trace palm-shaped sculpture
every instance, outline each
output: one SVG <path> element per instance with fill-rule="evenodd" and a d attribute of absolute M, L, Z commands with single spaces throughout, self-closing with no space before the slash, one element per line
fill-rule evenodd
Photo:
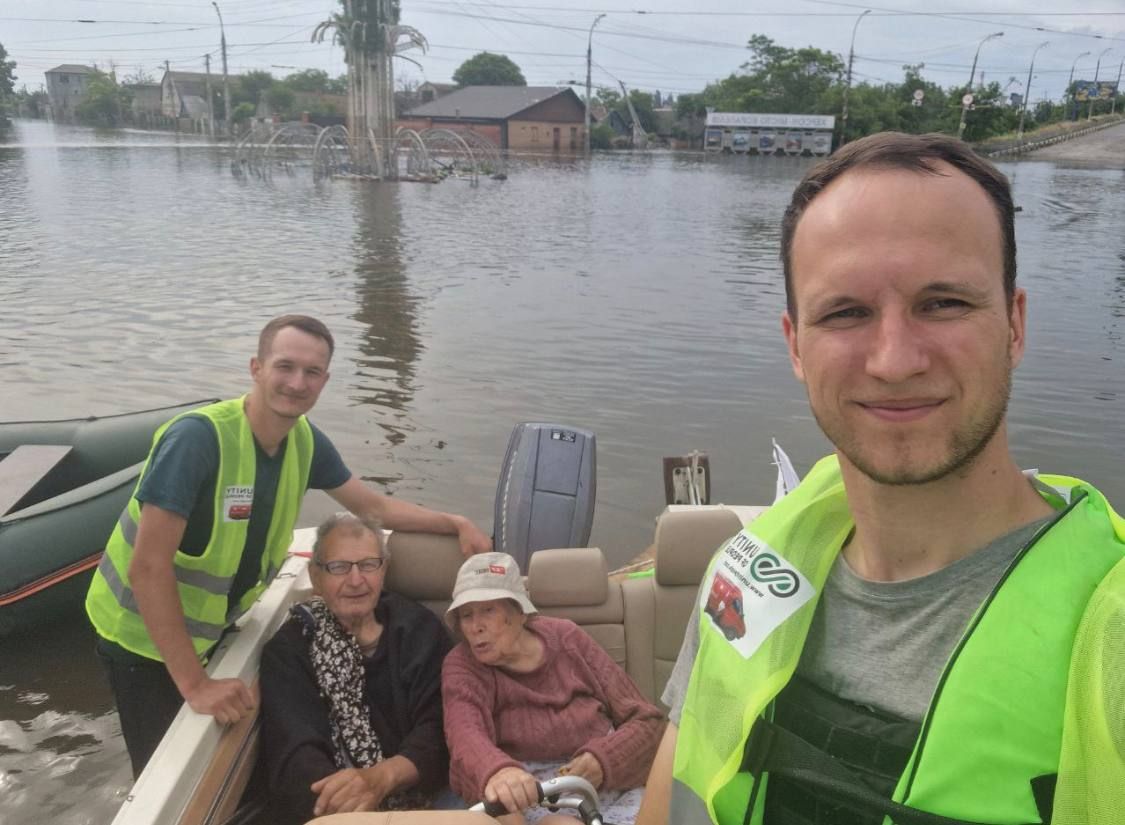
<path fill-rule="evenodd" d="M 416 28 L 399 24 L 400 0 L 341 0 L 344 11 L 321 23 L 313 31 L 312 42 L 321 42 L 332 31 L 332 42 L 343 46 L 348 67 L 348 126 L 355 166 L 371 168 L 379 177 L 394 176 L 394 165 L 390 157 L 394 143 L 394 106 L 393 57 L 410 60 L 402 54 L 412 49 L 427 50 L 429 42 Z"/>

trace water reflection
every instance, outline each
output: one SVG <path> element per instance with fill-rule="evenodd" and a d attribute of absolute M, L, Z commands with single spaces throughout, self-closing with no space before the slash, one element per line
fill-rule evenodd
<path fill-rule="evenodd" d="M 377 423 L 391 444 L 403 443 L 410 426 L 406 412 L 414 396 L 415 363 L 424 347 L 419 337 L 416 310 L 419 299 L 411 289 L 403 259 L 404 238 L 400 200 L 401 187 L 391 185 L 357 186 L 354 197 L 356 221 L 354 241 L 356 305 L 354 319 L 362 323 L 356 359 L 358 384 L 350 390 L 356 399 L 375 408 Z"/>

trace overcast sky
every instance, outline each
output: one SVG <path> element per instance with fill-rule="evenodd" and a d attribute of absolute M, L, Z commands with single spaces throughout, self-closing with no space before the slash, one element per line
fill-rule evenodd
<path fill-rule="evenodd" d="M 863 9 L 872 9 L 858 27 L 855 45 L 855 82 L 901 81 L 903 63 L 925 63 L 924 76 L 944 86 L 966 83 L 977 44 L 994 31 L 1005 34 L 981 47 L 978 73 L 1021 92 L 1035 46 L 1047 41 L 1036 60 L 1031 99 L 1061 98 L 1072 66 L 1077 58 L 1076 79 L 1093 80 L 1097 57 L 1109 47 L 1101 63 L 1100 80 L 1115 80 L 1125 52 L 1125 0 L 887 0 L 886 5 L 820 0 L 589 0 L 402 0 L 402 22 L 420 30 L 430 42 L 428 54 L 408 53 L 419 65 L 396 60 L 396 78 L 446 82 L 461 62 L 482 49 L 507 54 L 519 65 L 531 86 L 585 81 L 586 33 L 598 13 L 608 14 L 597 26 L 593 44 L 595 85 L 614 85 L 621 79 L 628 87 L 676 93 L 698 91 L 709 81 L 735 73 L 747 57 L 745 43 L 752 34 L 765 34 L 786 47 L 814 46 L 846 56 L 854 24 Z M 212 72 L 220 72 L 218 17 L 209 0 L 0 0 L 0 42 L 17 62 L 17 85 L 42 86 L 44 71 L 64 62 L 117 68 L 119 78 L 143 69 L 158 79 L 167 59 L 173 69 L 203 71 L 205 53 L 212 54 Z M 264 68 L 279 77 L 310 66 L 341 75 L 345 70 L 341 47 L 309 40 L 315 26 L 340 8 L 337 0 L 219 0 L 227 33 L 231 73 Z"/>

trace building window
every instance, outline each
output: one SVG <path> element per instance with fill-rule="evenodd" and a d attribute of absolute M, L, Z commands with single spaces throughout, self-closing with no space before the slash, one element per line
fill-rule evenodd
<path fill-rule="evenodd" d="M 537 126 L 531 126 L 531 143 L 539 143 L 539 130 Z"/>
<path fill-rule="evenodd" d="M 574 151 L 577 147 L 577 134 L 578 132 L 577 127 L 570 127 L 570 149 Z"/>
<path fill-rule="evenodd" d="M 64 75 L 58 78 L 58 82 L 62 84 L 68 84 L 69 82 L 69 77 Z"/>

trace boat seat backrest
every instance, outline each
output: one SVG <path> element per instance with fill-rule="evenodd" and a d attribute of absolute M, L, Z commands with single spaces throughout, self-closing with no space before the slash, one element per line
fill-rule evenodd
<path fill-rule="evenodd" d="M 627 668 L 627 654 L 624 604 L 620 584 L 608 579 L 608 566 L 600 548 L 541 549 L 530 556 L 527 581 L 530 599 L 543 615 L 570 619 L 580 626 L 606 650 L 614 661 Z"/>
<path fill-rule="evenodd" d="M 714 553 L 721 544 L 741 529 L 741 521 L 734 512 L 717 507 L 707 509 L 667 510 L 658 517 L 654 541 L 655 567 L 652 577 L 626 579 L 622 584 L 625 606 L 628 671 L 642 692 L 657 704 L 676 661 L 695 603 L 699 584 Z"/>
<path fill-rule="evenodd" d="M 451 596 L 458 572 L 464 560 L 457 537 L 424 533 L 391 532 L 387 545 L 391 557 L 385 582 L 386 588 L 421 603 L 442 617 L 451 600 Z"/>

